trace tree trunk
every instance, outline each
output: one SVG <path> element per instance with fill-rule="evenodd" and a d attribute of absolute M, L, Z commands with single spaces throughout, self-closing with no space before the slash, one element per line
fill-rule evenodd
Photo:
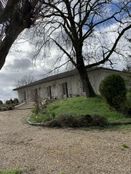
<path fill-rule="evenodd" d="M 84 67 L 79 67 L 78 71 L 80 76 L 83 88 L 83 90 L 86 94 L 87 97 L 95 97 L 96 95 L 92 86 L 89 79 L 86 69 L 85 65 Z"/>
<path fill-rule="evenodd" d="M 8 32 L 3 40 L 4 41 L 0 41 L 0 69 L 2 68 L 5 62 L 6 56 L 7 56 L 10 49 L 12 45 L 18 36 L 24 29 L 25 28 L 17 25 L 18 26 L 13 25 L 15 26 L 11 27 L 10 31 Z"/>
<path fill-rule="evenodd" d="M 84 62 L 82 54 L 82 45 L 84 44 L 80 43 L 76 46 L 76 58 L 77 62 L 76 65 L 76 69 L 78 70 L 81 80 L 83 88 L 83 90 L 86 94 L 87 97 L 95 97 L 96 95 L 92 86 L 90 82 L 86 68 Z"/>

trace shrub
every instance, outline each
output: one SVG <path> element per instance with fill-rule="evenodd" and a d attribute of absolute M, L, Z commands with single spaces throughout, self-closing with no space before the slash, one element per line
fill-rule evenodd
<path fill-rule="evenodd" d="M 19 101 L 16 97 L 13 101 L 13 102 L 15 105 L 19 104 Z"/>
<path fill-rule="evenodd" d="M 93 120 L 92 121 L 92 126 L 100 126 L 101 127 L 109 125 L 108 124 L 108 120 L 104 117 L 96 115 L 92 116 Z"/>
<path fill-rule="evenodd" d="M 14 105 L 12 104 L 11 106 L 11 104 L 7 106 L 7 110 L 13 110 L 14 109 Z"/>
<path fill-rule="evenodd" d="M 39 110 L 37 106 L 35 105 L 33 109 L 32 110 L 33 115 L 34 114 L 38 114 L 39 112 Z"/>
<path fill-rule="evenodd" d="M 111 75 L 107 77 L 101 82 L 100 87 L 99 89 L 101 94 L 106 100 L 108 104 L 118 110 L 122 108 L 123 107 L 126 100 L 126 90 L 125 83 L 122 77 L 118 75 L 114 74 L 115 75 Z"/>
<path fill-rule="evenodd" d="M 1 101 L 0 99 L 0 105 L 4 104 L 3 103 L 2 99 Z"/>
<path fill-rule="evenodd" d="M 106 118 L 99 116 L 95 116 L 85 115 L 81 116 L 78 118 L 68 114 L 63 114 L 54 119 L 46 122 L 45 125 L 45 126 L 50 127 L 70 127 L 74 128 L 78 127 L 82 127 L 97 126 L 104 126 L 108 125 L 108 122 Z"/>
<path fill-rule="evenodd" d="M 61 127 L 79 127 L 79 124 L 77 119 L 73 116 L 69 114 L 63 114 L 57 117 L 57 121 Z"/>
<path fill-rule="evenodd" d="M 102 127 L 108 125 L 108 120 L 105 118 L 101 116 L 96 115 L 90 116 L 92 115 L 84 115 L 80 117 L 79 120 L 79 127 L 83 127 L 96 126 L 101 126 Z"/>
<path fill-rule="evenodd" d="M 6 100 L 6 102 L 5 102 L 7 105 L 10 104 L 10 100 Z"/>
<path fill-rule="evenodd" d="M 85 115 L 81 116 L 79 119 L 78 117 L 79 127 L 86 127 L 91 125 L 93 121 L 93 120 L 92 116 L 88 115 Z"/>
<path fill-rule="evenodd" d="M 10 104 L 13 104 L 15 102 L 11 99 L 9 100 Z"/>
<path fill-rule="evenodd" d="M 44 126 L 51 127 L 51 128 L 56 127 L 61 127 L 61 126 L 55 118 L 54 120 L 48 121 L 44 124 Z"/>

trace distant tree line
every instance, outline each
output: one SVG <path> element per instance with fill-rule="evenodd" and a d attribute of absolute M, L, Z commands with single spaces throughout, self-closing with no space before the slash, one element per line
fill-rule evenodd
<path fill-rule="evenodd" d="M 19 100 L 16 98 L 8 100 L 7 99 L 4 103 L 1 99 L 0 101 L 0 105 L 4 105 L 5 104 L 10 105 L 11 104 L 15 105 L 19 104 Z"/>

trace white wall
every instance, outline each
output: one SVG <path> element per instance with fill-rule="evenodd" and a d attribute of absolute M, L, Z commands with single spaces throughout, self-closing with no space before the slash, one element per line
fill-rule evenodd
<path fill-rule="evenodd" d="M 63 97 L 62 87 L 62 83 L 63 83 L 67 82 L 68 88 L 68 92 L 69 96 L 74 96 L 81 95 L 79 96 L 85 95 L 79 75 L 78 74 L 70 77 L 69 77 L 56 80 L 48 82 L 38 85 L 26 88 L 25 88 L 18 90 L 18 94 L 20 102 L 22 102 L 24 99 L 24 90 L 26 93 L 26 100 L 29 101 L 33 100 L 34 96 L 34 90 L 37 89 L 38 91 L 38 95 L 39 95 L 41 99 L 48 98 L 47 91 L 47 87 L 51 86 L 52 96 L 54 98 L 63 98 L 64 96 Z M 98 69 L 99 70 L 95 70 L 88 72 L 89 78 L 92 85 L 96 93 L 99 94 L 99 86 L 101 81 L 107 76 L 111 74 L 115 74 L 116 73 L 121 75 L 129 82 L 131 79 L 131 75 L 130 74 L 127 78 L 127 74 L 115 71 L 110 70 Z M 126 79 L 130 79 L 130 80 L 128 80 Z"/>

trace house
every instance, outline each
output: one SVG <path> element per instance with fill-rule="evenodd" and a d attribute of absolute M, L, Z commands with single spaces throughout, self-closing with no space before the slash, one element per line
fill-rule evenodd
<path fill-rule="evenodd" d="M 39 96 L 41 99 L 45 99 L 46 98 L 50 99 L 57 98 L 55 99 L 64 98 L 75 96 L 83 96 L 85 95 L 79 75 L 77 70 L 76 69 L 62 73 L 50 76 L 34 82 L 24 86 L 21 86 L 13 90 L 18 92 L 19 101 L 21 102 L 25 102 L 23 101 L 29 102 L 34 100 L 35 96 Z M 99 94 L 99 86 L 101 81 L 107 76 L 111 74 L 118 74 L 122 76 L 125 80 L 127 85 L 127 89 L 131 87 L 131 73 L 122 72 L 117 70 L 110 69 L 101 67 L 96 67 L 98 68 L 87 69 L 90 81 L 96 93 Z"/>

